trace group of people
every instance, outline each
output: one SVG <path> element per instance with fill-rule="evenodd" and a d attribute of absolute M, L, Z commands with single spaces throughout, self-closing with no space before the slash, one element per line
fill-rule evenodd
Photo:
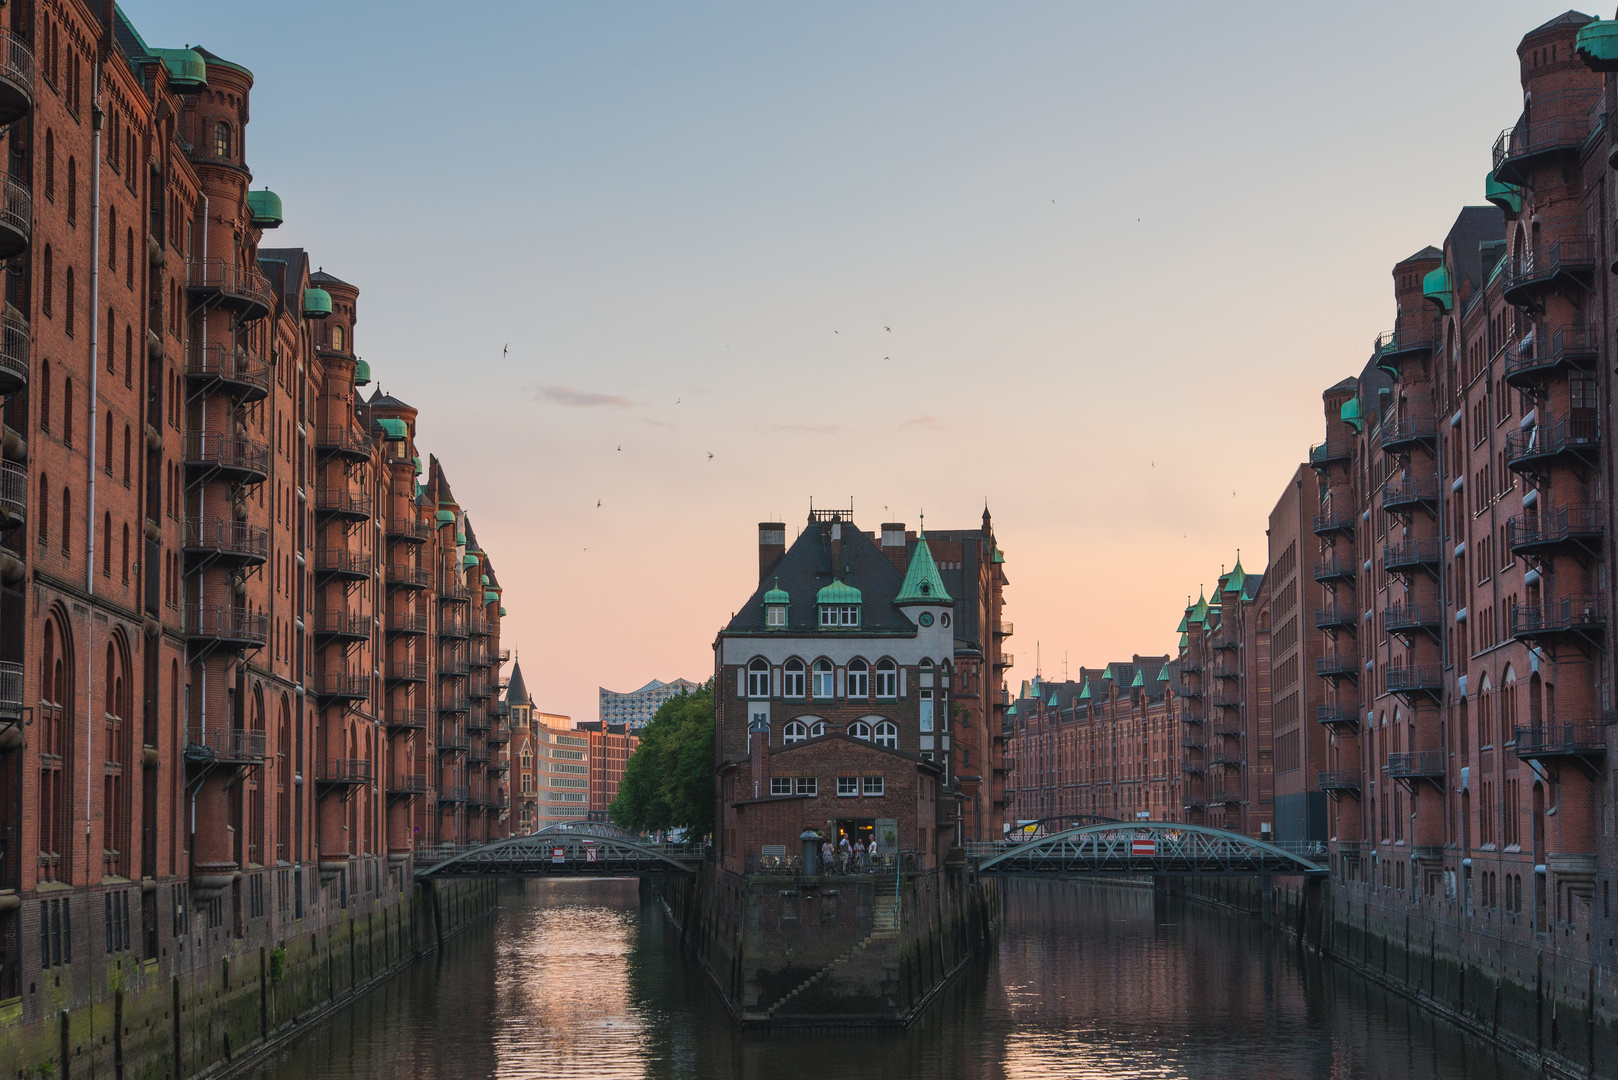
<path fill-rule="evenodd" d="M 821 849 L 822 864 L 828 872 L 834 869 L 844 873 L 870 872 L 877 855 L 877 845 L 874 834 L 868 845 L 850 839 L 848 833 L 843 833 L 834 849 L 831 839 L 822 840 Z"/>

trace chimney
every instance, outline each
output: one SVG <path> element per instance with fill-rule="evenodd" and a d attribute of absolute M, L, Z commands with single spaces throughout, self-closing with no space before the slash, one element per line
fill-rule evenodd
<path fill-rule="evenodd" d="M 785 548 L 785 524 L 780 522 L 760 522 L 759 527 L 759 577 L 761 584 L 776 566 L 784 554 Z"/>
<path fill-rule="evenodd" d="M 890 522 L 881 525 L 881 551 L 902 574 L 907 570 L 907 535 L 904 523 Z"/>
<path fill-rule="evenodd" d="M 829 527 L 831 568 L 834 580 L 842 579 L 845 575 L 846 565 L 843 558 L 843 531 L 847 523 L 840 521 L 832 521 Z"/>

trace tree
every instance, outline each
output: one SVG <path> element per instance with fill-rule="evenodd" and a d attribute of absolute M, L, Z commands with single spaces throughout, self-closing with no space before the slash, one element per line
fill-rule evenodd
<path fill-rule="evenodd" d="M 627 762 L 616 799 L 608 809 L 612 821 L 634 831 L 651 832 L 680 828 L 687 830 L 690 841 L 703 841 L 713 832 L 715 796 L 714 741 L 715 718 L 712 680 L 702 687 L 681 693 L 662 704 L 639 736 L 639 745 Z"/>

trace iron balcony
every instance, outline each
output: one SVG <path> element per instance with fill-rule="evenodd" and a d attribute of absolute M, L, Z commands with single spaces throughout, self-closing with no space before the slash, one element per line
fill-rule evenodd
<path fill-rule="evenodd" d="M 1557 506 L 1540 513 L 1527 511 L 1507 521 L 1508 547 L 1513 555 L 1541 558 L 1562 549 L 1573 547 L 1592 550 L 1604 536 L 1605 510 L 1600 504 L 1573 504 Z"/>
<path fill-rule="evenodd" d="M 1202 660 L 1196 658 L 1188 657 L 1180 662 L 1179 670 L 1182 675 L 1189 674 L 1201 674 L 1204 669 Z"/>
<path fill-rule="evenodd" d="M 1434 339 L 1430 328 L 1401 331 L 1387 331 L 1378 336 L 1374 345 L 1378 366 L 1396 374 L 1405 359 L 1430 353 L 1434 346 Z"/>
<path fill-rule="evenodd" d="M 388 660 L 385 669 L 385 677 L 389 682 L 398 683 L 421 683 L 427 680 L 429 673 L 429 665 L 424 662 L 417 662 L 397 660 Z"/>
<path fill-rule="evenodd" d="M 371 637 L 373 622 L 371 615 L 343 610 L 323 610 L 313 613 L 311 620 L 314 637 L 318 640 L 364 641 Z"/>
<path fill-rule="evenodd" d="M 424 774 L 397 774 L 387 783 L 387 792 L 389 796 L 398 797 L 403 797 L 426 794 L 428 790 L 428 777 Z"/>
<path fill-rule="evenodd" d="M 361 786 L 370 782 L 372 778 L 371 762 L 367 759 L 325 759 L 320 762 L 320 767 L 316 777 L 317 784 L 329 787 Z"/>
<path fill-rule="evenodd" d="M 1357 682 L 1359 671 L 1359 661 L 1356 654 L 1328 654 L 1317 658 L 1315 663 L 1316 675 L 1334 681 L 1344 678 Z"/>
<path fill-rule="evenodd" d="M 1242 696 L 1236 692 L 1222 690 L 1212 693 L 1208 699 L 1211 706 L 1219 708 L 1239 708 L 1242 702 Z"/>
<path fill-rule="evenodd" d="M 1536 604 L 1516 604 L 1511 608 L 1510 627 L 1513 638 L 1524 641 L 1547 641 L 1562 637 L 1587 637 L 1603 633 L 1606 622 L 1604 598 L 1598 597 L 1563 597 Z"/>
<path fill-rule="evenodd" d="M 446 677 L 463 677 L 469 674 L 470 666 L 467 660 L 456 658 L 449 658 L 441 661 L 438 668 L 439 675 Z"/>
<path fill-rule="evenodd" d="M 471 700 L 486 700 L 493 696 L 491 687 L 489 683 L 480 679 L 470 679 L 469 696 Z"/>
<path fill-rule="evenodd" d="M 464 785 L 457 786 L 443 786 L 439 788 L 438 801 L 442 803 L 466 803 L 469 798 L 469 787 Z"/>
<path fill-rule="evenodd" d="M 244 565 L 260 565 L 267 560 L 269 541 L 269 528 L 224 518 L 202 520 L 185 519 L 185 553 L 190 556 L 225 560 Z"/>
<path fill-rule="evenodd" d="M 1229 723 L 1223 723 L 1212 728 L 1210 733 L 1217 738 L 1242 738 L 1245 733 L 1242 727 Z"/>
<path fill-rule="evenodd" d="M 340 488 L 321 488 L 316 491 L 315 508 L 316 516 L 360 521 L 370 519 L 372 511 L 372 499 L 368 492 L 356 491 Z"/>
<path fill-rule="evenodd" d="M 1359 724 L 1359 712 L 1357 707 L 1340 703 L 1330 703 L 1316 705 L 1316 721 L 1333 729 L 1347 728 L 1357 732 Z"/>
<path fill-rule="evenodd" d="M 1517 727 L 1515 731 L 1515 752 L 1518 759 L 1530 761 L 1546 761 L 1567 758 L 1589 761 L 1605 756 L 1606 725 L 1599 722 L 1552 723 L 1541 726 Z"/>
<path fill-rule="evenodd" d="M 440 581 L 437 591 L 438 600 L 443 603 L 452 603 L 459 604 L 469 602 L 470 594 L 466 585 L 456 580 Z"/>
<path fill-rule="evenodd" d="M 1318 786 L 1320 790 L 1328 792 L 1348 792 L 1357 793 L 1361 790 L 1360 775 L 1356 769 L 1345 771 L 1322 771 L 1318 773 Z"/>
<path fill-rule="evenodd" d="M 1389 481 L 1383 488 L 1383 509 L 1388 512 L 1403 513 L 1419 507 L 1436 507 L 1440 497 L 1440 486 L 1438 478 L 1434 475 L 1429 477 L 1409 478 Z"/>
<path fill-rule="evenodd" d="M 27 386 L 30 374 L 30 351 L 31 337 L 27 323 L 20 319 L 7 315 L 0 315 L 0 395 L 9 395 L 19 392 Z"/>
<path fill-rule="evenodd" d="M 1381 426 L 1379 436 L 1380 445 L 1384 452 L 1403 454 L 1418 445 L 1434 445 L 1437 438 L 1437 425 L 1435 416 L 1394 415 L 1386 419 Z"/>
<path fill-rule="evenodd" d="M 440 696 L 438 710 L 441 714 L 456 713 L 463 713 L 468 711 L 468 701 L 464 694 L 455 694 L 445 693 Z"/>
<path fill-rule="evenodd" d="M 370 679 L 365 674 L 333 671 L 335 672 L 315 672 L 311 681 L 311 688 L 317 697 L 336 701 L 340 700 L 355 701 L 364 700 L 369 697 Z"/>
<path fill-rule="evenodd" d="M 440 735 L 437 741 L 438 750 L 442 753 L 455 753 L 468 751 L 470 747 L 470 738 L 466 735 L 449 733 Z"/>
<path fill-rule="evenodd" d="M 1442 781 L 1446 774 L 1444 755 L 1441 751 L 1417 751 L 1389 754 L 1387 766 L 1389 778 L 1399 780 L 1411 780 L 1422 779 Z"/>
<path fill-rule="evenodd" d="M 269 467 L 269 449 L 267 443 L 214 431 L 201 431 L 188 434 L 185 440 L 185 463 L 194 474 L 221 473 L 240 483 L 259 483 L 267 478 Z"/>
<path fill-rule="evenodd" d="M 440 639 L 463 640 L 468 637 L 467 623 L 463 619 L 447 618 L 441 621 L 439 627 L 439 635 Z"/>
<path fill-rule="evenodd" d="M 0 661 L 0 717 L 15 719 L 21 716 L 24 697 L 24 677 L 22 664 L 9 661 Z"/>
<path fill-rule="evenodd" d="M 21 254 L 27 250 L 31 241 L 32 227 L 32 214 L 31 195 L 28 187 L 8 174 L 0 174 L 0 259 L 8 259 Z"/>
<path fill-rule="evenodd" d="M 1534 390 L 1564 367 L 1585 370 L 1593 368 L 1597 358 L 1599 335 L 1592 327 L 1570 326 L 1547 332 L 1542 328 L 1536 330 L 1534 337 L 1508 348 L 1505 361 L 1505 379 L 1508 385 L 1521 390 Z"/>
<path fill-rule="evenodd" d="M 1544 251 L 1530 251 L 1508 261 L 1504 276 L 1503 298 L 1510 304 L 1521 306 L 1531 305 L 1541 295 L 1573 281 L 1588 288 L 1593 283 L 1598 259 L 1598 246 L 1593 237 L 1567 237 L 1555 241 Z"/>
<path fill-rule="evenodd" d="M 1353 442 L 1345 438 L 1334 439 L 1329 438 L 1324 442 L 1311 447 L 1309 458 L 1311 467 L 1319 471 L 1335 464 L 1345 464 L 1353 459 Z"/>
<path fill-rule="evenodd" d="M 1180 765 L 1180 772 L 1183 774 L 1202 774 L 1205 770 L 1204 765 L 1198 760 L 1187 758 L 1183 758 Z"/>
<path fill-rule="evenodd" d="M 316 429 L 314 444 L 317 456 L 331 456 L 359 461 L 369 460 L 375 445 L 367 434 L 344 425 L 324 425 Z"/>
<path fill-rule="evenodd" d="M 391 519 L 387 524 L 385 529 L 388 539 L 415 544 L 423 544 L 430 538 L 434 530 L 431 525 L 413 516 Z"/>
<path fill-rule="evenodd" d="M 1221 629 L 1219 633 L 1215 634 L 1209 642 L 1211 649 L 1216 652 L 1225 651 L 1239 651 L 1240 643 L 1234 632 Z"/>
<path fill-rule="evenodd" d="M 470 716 L 466 724 L 466 728 L 469 733 L 476 734 L 488 732 L 490 729 L 488 718 L 479 714 L 475 714 Z"/>
<path fill-rule="evenodd" d="M 186 372 L 189 381 L 201 390 L 219 389 L 240 402 L 255 402 L 267 398 L 270 379 L 268 364 L 242 348 L 223 343 L 204 344 L 194 338 L 187 355 Z"/>
<path fill-rule="evenodd" d="M 1240 805 L 1245 801 L 1243 796 L 1239 791 L 1225 790 L 1216 790 L 1209 800 L 1209 805 Z"/>
<path fill-rule="evenodd" d="M 268 639 L 268 617 L 264 614 L 233 606 L 187 608 L 185 612 L 185 635 L 197 642 L 243 648 L 264 646 Z"/>
<path fill-rule="evenodd" d="M 1323 583 L 1338 581 L 1352 583 L 1357 575 L 1357 565 L 1353 559 L 1344 559 L 1334 556 L 1314 562 L 1314 580 Z"/>
<path fill-rule="evenodd" d="M 1416 569 L 1435 568 L 1441 563 L 1442 555 L 1440 543 L 1436 540 L 1414 540 L 1386 546 L 1383 551 L 1383 569 L 1390 573 L 1400 573 Z"/>
<path fill-rule="evenodd" d="M 1535 473 L 1554 463 L 1594 466 L 1597 462 L 1601 443 L 1599 420 L 1593 416 L 1572 418 L 1566 417 L 1543 421 L 1527 431 L 1521 431 L 1507 437 L 1505 451 L 1507 467 L 1520 472 Z"/>
<path fill-rule="evenodd" d="M 1239 680 L 1242 676 L 1241 668 L 1235 661 L 1215 663 L 1212 674 L 1215 679 L 1224 680 Z"/>
<path fill-rule="evenodd" d="M 1444 613 L 1442 605 L 1435 603 L 1408 602 L 1388 606 L 1384 612 L 1384 627 L 1388 632 L 1404 634 L 1436 630 L 1442 626 Z"/>
<path fill-rule="evenodd" d="M 273 308 L 274 300 L 272 288 L 266 277 L 256 269 L 236 265 L 224 259 L 192 259 L 189 264 L 187 283 L 188 291 L 194 296 L 236 313 L 241 321 L 252 321 L 268 315 Z"/>
<path fill-rule="evenodd" d="M 431 585 L 433 575 L 429 569 L 391 563 L 386 569 L 386 581 L 391 586 L 414 591 L 424 590 Z"/>
<path fill-rule="evenodd" d="M 34 59 L 31 51 L 21 38 L 7 30 L 0 30 L 0 125 L 9 125 L 21 119 L 29 113 L 33 107 Z"/>
<path fill-rule="evenodd" d="M 1329 508 L 1325 512 L 1314 514 L 1313 531 L 1318 536 L 1326 536 L 1340 534 L 1351 538 L 1354 534 L 1358 516 L 1353 510 L 1336 510 Z"/>
<path fill-rule="evenodd" d="M 188 731 L 184 755 L 188 761 L 201 764 L 226 764 L 247 765 L 261 763 L 265 757 L 265 731 L 226 727 L 194 728 Z"/>
<path fill-rule="evenodd" d="M 1526 114 L 1513 126 L 1504 130 L 1496 139 L 1492 151 L 1495 179 L 1501 182 L 1526 187 L 1536 165 L 1550 156 L 1576 151 L 1590 134 L 1591 125 L 1589 115 L 1582 113 L 1573 116 L 1548 118 L 1528 124 Z"/>
<path fill-rule="evenodd" d="M 1338 606 L 1334 606 L 1315 610 L 1315 625 L 1317 629 L 1338 630 L 1342 629 L 1353 630 L 1357 628 L 1359 616 L 1357 612 Z"/>
<path fill-rule="evenodd" d="M 22 463 L 0 460 L 0 530 L 8 530 L 21 527 L 26 521 L 27 513 L 28 481 L 26 467 Z"/>
<path fill-rule="evenodd" d="M 315 579 L 332 578 L 355 580 L 363 580 L 371 577 L 371 560 L 369 554 L 362 552 L 353 552 L 342 549 L 322 548 L 316 550 L 314 561 Z"/>
<path fill-rule="evenodd" d="M 425 635 L 429 628 L 429 617 L 425 614 L 417 614 L 409 612 L 404 612 L 390 615 L 387 621 L 387 632 L 391 635 L 405 635 L 414 636 Z"/>
<path fill-rule="evenodd" d="M 501 746 L 506 744 L 510 741 L 511 733 L 502 727 L 495 727 L 490 730 L 486 736 L 486 741 L 489 746 Z"/>
<path fill-rule="evenodd" d="M 1385 668 L 1385 688 L 1387 692 L 1399 694 L 1424 693 L 1436 696 L 1443 690 L 1443 671 L 1440 664 L 1418 664 Z"/>
<path fill-rule="evenodd" d="M 388 708 L 386 722 L 391 731 L 406 731 L 425 730 L 431 717 L 431 710 L 417 708 Z"/>

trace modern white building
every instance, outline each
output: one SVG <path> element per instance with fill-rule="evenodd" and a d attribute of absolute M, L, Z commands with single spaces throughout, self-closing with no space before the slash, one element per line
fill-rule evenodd
<path fill-rule="evenodd" d="M 668 682 L 653 680 L 633 692 L 617 692 L 599 687 L 599 720 L 611 724 L 625 724 L 632 733 L 648 723 L 662 704 L 681 693 L 698 689 L 702 684 L 681 678 Z"/>

